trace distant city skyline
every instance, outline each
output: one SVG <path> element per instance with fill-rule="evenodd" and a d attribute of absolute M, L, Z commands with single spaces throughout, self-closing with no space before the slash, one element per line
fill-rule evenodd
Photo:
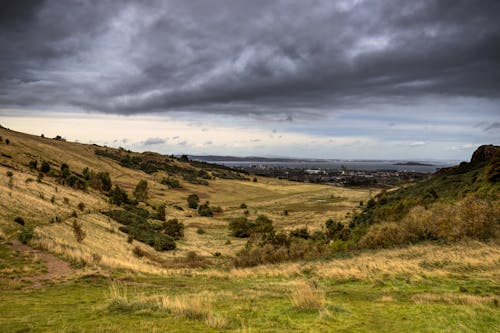
<path fill-rule="evenodd" d="M 437 160 L 468 160 L 474 149 L 483 144 L 500 144 L 500 2 L 496 1 L 317 1 L 312 2 L 274 1 L 117 1 L 27 1 L 5 2 L 0 5 L 0 124 L 14 130 L 48 136 L 60 135 L 74 141 L 177 154 L 292 157 L 303 158 Z"/>

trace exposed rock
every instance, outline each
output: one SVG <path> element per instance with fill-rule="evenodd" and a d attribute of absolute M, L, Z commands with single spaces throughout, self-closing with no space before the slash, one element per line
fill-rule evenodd
<path fill-rule="evenodd" d="M 474 153 L 473 154 L 471 159 L 471 163 L 487 161 L 491 159 L 496 155 L 500 155 L 500 146 L 490 145 L 483 145 L 479 147 L 478 147 Z"/>

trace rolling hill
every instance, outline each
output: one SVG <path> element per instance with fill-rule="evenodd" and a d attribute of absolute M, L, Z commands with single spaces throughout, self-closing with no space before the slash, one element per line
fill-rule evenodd
<path fill-rule="evenodd" d="M 469 163 L 441 170 L 425 181 L 388 191 L 307 184 L 243 174 L 221 166 L 149 152 L 137 153 L 123 149 L 90 145 L 40 137 L 0 128 L 0 331 L 61 332 L 79 331 L 126 332 L 177 331 L 301 332 L 422 331 L 470 331 L 493 332 L 500 326 L 498 305 L 500 254 L 498 239 L 498 147 L 480 147 Z M 447 239 L 428 225 L 449 226 L 457 221 L 468 221 L 474 232 Z M 196 194 L 196 209 L 187 199 Z M 423 237 L 409 227 L 424 229 Z M 408 239 L 408 229 L 420 236 Z M 424 228 L 414 222 L 426 221 Z"/>

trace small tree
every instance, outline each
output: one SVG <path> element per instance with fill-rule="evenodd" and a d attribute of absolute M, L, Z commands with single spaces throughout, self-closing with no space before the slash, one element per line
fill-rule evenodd
<path fill-rule="evenodd" d="M 74 220 L 72 224 L 73 232 L 76 240 L 80 243 L 83 241 L 86 236 L 86 234 L 82 227 L 81 223 L 80 223 L 76 220 Z"/>
<path fill-rule="evenodd" d="M 199 196 L 195 194 L 192 194 L 188 196 L 187 200 L 189 208 L 196 209 L 198 208 L 199 200 L 200 202 Z"/>
<path fill-rule="evenodd" d="M 249 237 L 250 235 L 250 230 L 256 225 L 252 222 L 249 222 L 247 218 L 245 217 L 239 217 L 231 220 L 229 226 L 230 231 L 232 236 L 242 238 Z"/>
<path fill-rule="evenodd" d="M 37 160 L 33 160 L 29 162 L 29 167 L 31 171 L 36 170 L 37 168 L 38 162 Z"/>
<path fill-rule="evenodd" d="M 184 223 L 180 222 L 175 218 L 167 221 L 162 224 L 163 232 L 164 233 L 169 236 L 176 240 L 178 240 L 184 237 Z"/>
<path fill-rule="evenodd" d="M 64 163 L 62 163 L 60 169 L 61 173 L 61 177 L 65 179 L 68 178 L 71 174 L 70 168 L 68 164 Z"/>
<path fill-rule="evenodd" d="M 159 220 L 164 221 L 165 221 L 166 217 L 166 207 L 164 203 L 163 203 L 159 205 L 157 209 L 157 216 Z"/>
<path fill-rule="evenodd" d="M 41 167 L 40 170 L 41 172 L 47 174 L 51 169 L 50 164 L 46 161 L 42 161 Z"/>
<path fill-rule="evenodd" d="M 110 203 L 118 205 L 118 206 L 122 204 L 128 204 L 130 203 L 130 199 L 128 197 L 127 193 L 117 185 L 109 192 L 109 195 Z"/>
<path fill-rule="evenodd" d="M 211 209 L 208 201 L 206 201 L 206 202 L 198 207 L 198 214 L 201 216 L 212 217 L 213 215 L 213 213 L 212 209 Z"/>
<path fill-rule="evenodd" d="M 135 189 L 133 193 L 135 197 L 138 201 L 143 201 L 147 199 L 148 195 L 148 182 L 145 180 L 140 180 Z"/>
<path fill-rule="evenodd" d="M 10 144 L 10 140 L 8 139 L 6 139 L 5 142 L 8 146 Z"/>

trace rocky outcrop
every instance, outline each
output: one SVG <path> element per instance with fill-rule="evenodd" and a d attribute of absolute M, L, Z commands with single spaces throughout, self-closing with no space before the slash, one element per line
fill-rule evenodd
<path fill-rule="evenodd" d="M 488 161 L 495 157 L 496 156 L 500 155 L 500 146 L 490 145 L 483 145 L 479 147 L 478 147 L 474 153 L 473 154 L 471 159 L 471 163 Z"/>

